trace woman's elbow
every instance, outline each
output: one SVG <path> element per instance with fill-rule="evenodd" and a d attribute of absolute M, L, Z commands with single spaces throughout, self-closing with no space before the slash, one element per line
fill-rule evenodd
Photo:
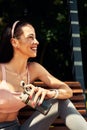
<path fill-rule="evenodd" d="M 71 88 L 67 90 L 67 97 L 70 98 L 73 96 L 73 92 Z"/>

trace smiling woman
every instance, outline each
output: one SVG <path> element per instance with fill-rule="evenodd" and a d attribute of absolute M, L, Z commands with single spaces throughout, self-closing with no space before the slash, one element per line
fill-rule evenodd
<path fill-rule="evenodd" d="M 26 22 L 25 23 L 25 24 L 18 21 L 17 21 L 15 22 L 14 23 L 12 27 L 12 28 L 11 30 L 8 26 L 7 31 L 10 33 L 9 36 L 10 39 L 7 40 L 7 38 L 3 33 L 4 37 L 3 39 L 3 36 L 1 40 L 3 44 L 4 47 L 5 45 L 6 49 L 2 47 L 2 44 L 0 44 L 1 47 L 0 48 L 1 49 L 0 54 L 1 54 L 0 56 L 2 55 L 2 49 L 4 49 L 6 53 L 4 53 L 3 57 L 0 57 L 0 60 L 2 62 L 6 62 L 6 58 L 8 62 L 12 57 L 13 56 L 12 46 L 14 46 L 14 48 L 18 53 L 18 55 L 22 54 L 24 51 L 27 57 L 28 55 L 28 59 L 30 57 L 36 57 L 37 50 L 37 46 L 39 43 L 36 38 L 35 30 L 34 29 L 32 25 Z M 11 41 L 12 44 L 10 44 L 9 40 L 10 41 Z M 12 49 L 8 49 L 10 48 L 8 47 L 12 48 Z M 8 44 L 5 43 L 9 42 Z M 7 53 L 9 52 L 9 54 Z M 4 59 L 5 57 L 5 61 Z"/>
<path fill-rule="evenodd" d="M 17 21 L 12 24 L 7 25 L 2 35 L 2 36 L 0 44 L 0 129 L 7 130 L 39 130 L 48 130 L 53 121 L 59 116 L 63 119 L 64 119 L 65 123 L 68 128 L 73 130 L 77 130 L 77 128 L 80 130 L 87 130 L 87 124 L 85 120 L 76 109 L 75 107 L 69 99 L 73 96 L 73 94 L 72 90 L 67 84 L 51 75 L 43 66 L 36 62 L 30 62 L 29 59 L 37 56 L 37 48 L 39 44 L 38 40 L 36 39 L 36 35 L 34 27 L 29 23 L 27 22 L 21 21 Z M 35 111 L 27 120 L 23 125 L 19 124 L 18 120 L 18 116 L 19 110 L 25 107 L 27 105 L 28 105 L 36 110 Z M 40 80 L 44 82 L 48 87 L 47 89 L 39 86 L 39 87 L 34 85 L 33 82 L 36 80 Z M 21 86 L 21 83 L 23 83 L 23 86 Z M 79 122 L 81 122 L 80 126 Z"/>
<path fill-rule="evenodd" d="M 39 44 L 36 38 L 35 31 L 32 25 L 28 24 L 27 25 L 22 27 L 22 31 L 25 32 L 20 35 L 22 36 L 18 36 L 15 34 L 15 30 L 16 24 L 18 24 L 19 21 L 16 21 L 13 26 L 12 29 L 12 36 L 11 40 L 12 44 L 17 51 L 18 49 L 18 53 L 22 54 L 22 52 L 24 56 L 24 53 L 27 57 L 28 55 L 28 59 L 30 57 L 36 57 L 37 49 L 37 45 Z"/>

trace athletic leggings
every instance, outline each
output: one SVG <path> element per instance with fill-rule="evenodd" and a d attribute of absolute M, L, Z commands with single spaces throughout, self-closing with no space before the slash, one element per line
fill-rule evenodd
<path fill-rule="evenodd" d="M 52 102 L 53 104 L 50 110 L 46 116 L 45 116 L 39 112 L 37 111 L 34 112 L 29 119 L 26 120 L 24 124 L 20 125 L 17 121 L 6 122 L 0 123 L 0 130 L 49 130 L 49 126 L 53 123 L 55 119 L 59 116 L 63 119 L 65 123 L 69 130 L 87 130 L 87 123 L 83 117 L 81 115 L 76 109 L 72 103 L 69 99 L 65 100 L 56 100 L 52 99 Z"/>

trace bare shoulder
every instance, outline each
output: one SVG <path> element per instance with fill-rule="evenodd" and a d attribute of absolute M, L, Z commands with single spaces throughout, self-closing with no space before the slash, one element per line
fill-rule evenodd
<path fill-rule="evenodd" d="M 29 63 L 28 67 L 29 65 L 29 71 L 32 78 L 33 76 L 36 80 L 36 78 L 41 80 L 45 82 L 47 78 L 48 80 L 48 77 L 52 77 L 50 73 L 46 70 L 44 66 L 43 67 L 40 63 L 34 62 L 30 63 Z"/>
<path fill-rule="evenodd" d="M 28 64 L 29 70 L 33 70 L 33 71 L 38 73 L 41 74 L 45 73 L 45 74 L 49 72 L 45 69 L 45 67 L 44 66 L 37 62 L 32 62 Z"/>
<path fill-rule="evenodd" d="M 28 64 L 29 74 L 30 72 L 31 81 L 35 79 L 39 79 L 39 78 L 42 74 L 44 67 L 40 64 L 36 62 L 29 62 Z"/>
<path fill-rule="evenodd" d="M 34 70 L 39 68 L 43 66 L 42 65 L 36 62 L 29 62 L 28 65 L 29 68 L 33 68 Z"/>

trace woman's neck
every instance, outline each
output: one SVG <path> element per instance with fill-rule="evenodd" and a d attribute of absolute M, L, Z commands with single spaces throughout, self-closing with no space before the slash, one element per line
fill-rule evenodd
<path fill-rule="evenodd" d="M 19 74 L 21 74 L 25 72 L 27 68 L 27 60 L 24 60 L 20 58 L 19 60 L 16 60 L 14 57 L 10 62 L 5 64 L 6 69 L 7 69 L 12 72 Z"/>

